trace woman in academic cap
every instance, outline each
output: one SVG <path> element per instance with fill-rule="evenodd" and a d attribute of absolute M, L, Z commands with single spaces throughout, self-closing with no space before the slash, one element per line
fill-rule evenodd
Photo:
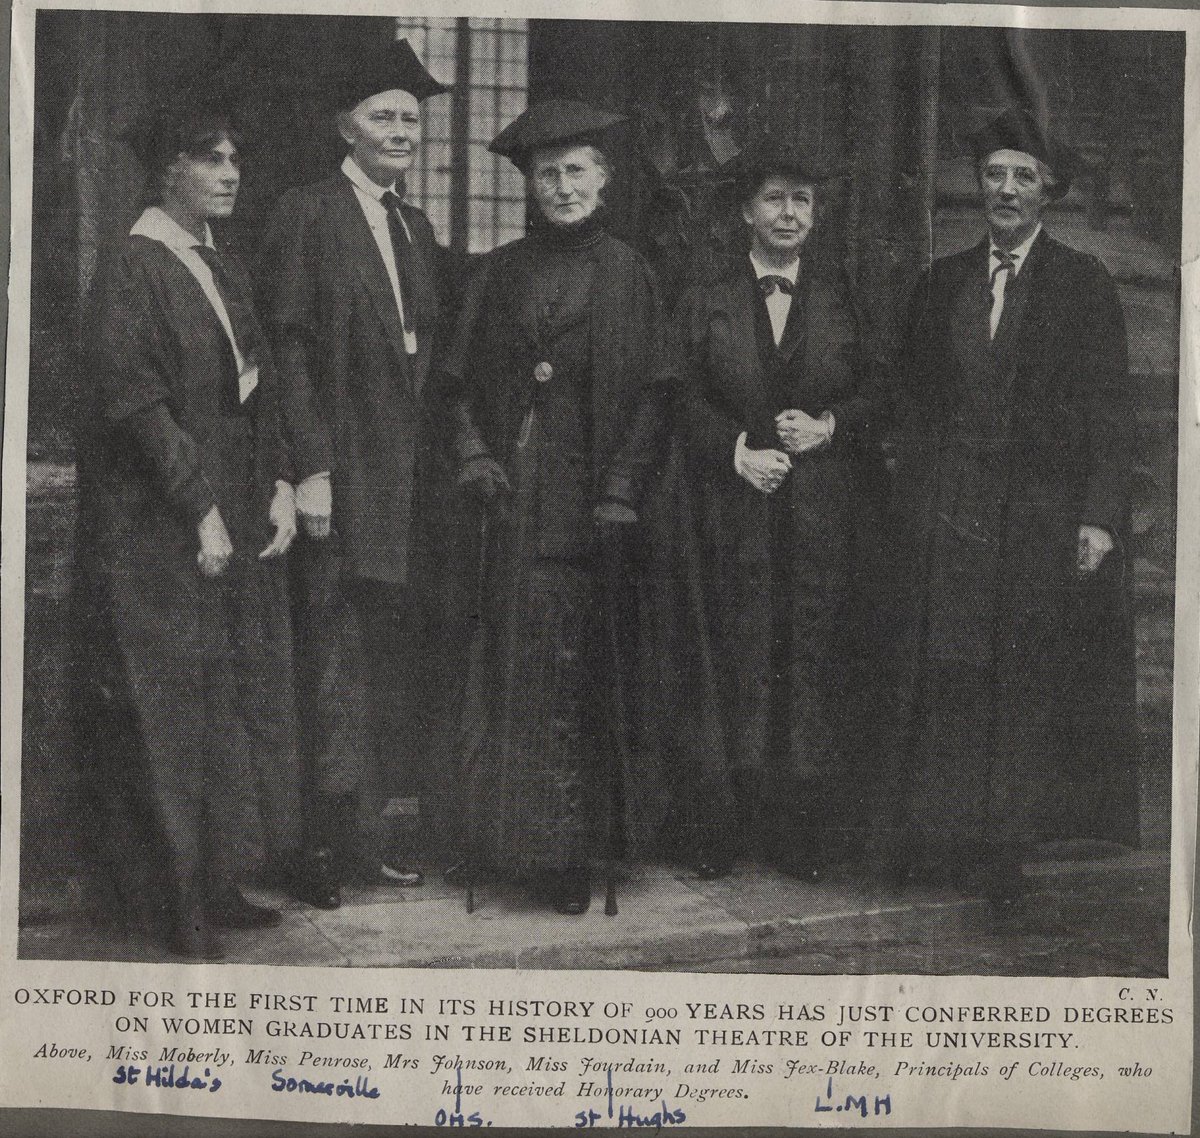
<path fill-rule="evenodd" d="M 677 313 L 681 401 L 679 430 L 685 449 L 705 613 L 703 636 L 722 711 L 727 767 L 739 807 L 736 826 L 723 817 L 697 818 L 695 841 L 701 877 L 722 877 L 756 832 L 766 853 L 780 868 L 805 880 L 816 880 L 829 860 L 840 746 L 834 695 L 846 680 L 847 617 L 851 610 L 857 564 L 856 540 L 868 511 L 862 488 L 876 460 L 871 441 L 878 425 L 880 373 L 864 359 L 858 322 L 845 282 L 819 270 L 807 250 L 831 171 L 813 157 L 773 140 L 756 140 L 722 168 L 747 235 L 747 251 L 682 297 Z"/>
<path fill-rule="evenodd" d="M 433 478 L 433 439 L 425 404 L 425 386 L 440 315 L 439 272 L 442 253 L 426 215 L 404 200 L 405 180 L 422 141 L 421 102 L 447 90 L 426 71 L 406 41 L 391 41 L 350 62 L 344 71 L 321 81 L 319 91 L 348 150 L 339 170 L 320 182 L 290 191 L 277 204 L 260 252 L 258 278 L 264 313 L 279 359 L 285 432 L 294 456 L 301 534 L 292 560 L 302 747 L 306 766 L 306 858 L 291 883 L 296 895 L 326 909 L 339 906 L 342 884 L 420 885 L 422 877 L 386 833 L 383 812 L 390 795 L 425 791 L 422 685 L 432 674 L 437 635 L 430 629 L 431 542 L 426 505 Z"/>
<path fill-rule="evenodd" d="M 598 143 L 601 133 L 620 119 L 577 102 L 551 101 L 529 108 L 492 142 L 490 149 L 509 158 L 525 175 L 537 207 L 528 236 L 491 252 L 469 287 L 457 329 L 441 367 L 446 396 L 453 407 L 457 483 L 490 508 L 484 555 L 483 651 L 472 658 L 462 732 L 468 773 L 465 844 L 484 851 L 489 862 L 538 889 L 561 914 L 582 914 L 590 900 L 590 871 L 611 805 L 605 771 L 623 715 L 614 701 L 614 639 L 628 645 L 627 625 L 614 638 L 597 553 L 600 541 L 615 549 L 634 524 L 653 458 L 661 441 L 668 387 L 660 338 L 660 308 L 650 273 L 639 255 L 604 229 L 603 196 L 613 171 Z"/>
<path fill-rule="evenodd" d="M 981 194 L 982 234 L 974 246 L 934 261 L 914 287 L 899 356 L 899 410 L 894 440 L 895 575 L 880 603 L 891 629 L 879 708 L 890 712 L 883 753 L 895 756 L 896 840 L 887 854 L 895 875 L 979 892 L 1003 909 L 1029 889 L 1022 865 L 1039 841 L 1077 838 L 1128 839 L 1137 833 L 1138 732 L 1129 553 L 1131 476 L 1137 427 L 1124 315 L 1116 284 L 1099 258 L 1058 241 L 1043 223 L 1070 187 L 1079 160 L 1026 108 L 1010 107 L 967 137 Z"/>
<path fill-rule="evenodd" d="M 94 283 L 84 334 L 90 391 L 81 419 L 79 449 L 81 594 L 84 652 L 79 720 L 82 744 L 107 762 L 102 779 L 132 789 L 162 841 L 163 856 L 150 853 L 130 818 L 107 847 L 117 888 L 148 880 L 165 895 L 171 949 L 184 957 L 211 957 L 219 951 L 211 929 L 263 927 L 278 923 L 279 913 L 250 904 L 235 886 L 229 825 L 235 814 L 235 774 L 257 769 L 264 750 L 272 750 L 285 789 L 294 752 L 286 594 L 279 561 L 295 535 L 294 494 L 279 437 L 275 372 L 254 309 L 249 279 L 234 256 L 215 247 L 209 221 L 230 216 L 239 186 L 239 137 L 221 108 L 190 100 L 176 104 L 141 125 L 130 138 L 151 179 L 152 204 L 103 260 Z"/>

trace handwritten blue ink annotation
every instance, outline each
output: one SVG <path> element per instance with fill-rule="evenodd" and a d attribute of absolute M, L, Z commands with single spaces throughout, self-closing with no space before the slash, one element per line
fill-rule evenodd
<path fill-rule="evenodd" d="M 846 1094 L 843 1102 L 833 1103 L 833 1081 L 831 1076 L 827 1084 L 824 1103 L 818 1096 L 814 1108 L 816 1112 L 849 1112 L 858 1111 L 863 1119 L 869 1117 L 870 1111 L 867 1094 L 860 1095 Z M 890 1092 L 882 1096 L 874 1095 L 873 1115 L 877 1117 L 882 1114 L 886 1116 L 891 1115 L 891 1101 Z"/>
<path fill-rule="evenodd" d="M 442 1108 L 437 1111 L 434 1122 L 437 1127 L 471 1127 L 492 1126 L 491 1121 L 484 1119 L 477 1110 L 467 1116 L 463 1116 L 461 1103 L 462 1091 L 462 1067 L 457 1067 L 456 1072 L 456 1083 L 454 1109 L 449 1112 Z"/>
<path fill-rule="evenodd" d="M 204 1068 L 203 1076 L 191 1077 L 190 1065 L 185 1065 L 180 1073 L 176 1075 L 176 1065 L 172 1063 L 166 1065 L 148 1066 L 144 1071 L 145 1079 L 141 1085 L 182 1089 L 218 1091 L 222 1084 L 220 1077 L 211 1076 L 210 1068 Z M 144 1070 L 138 1066 L 121 1064 L 117 1068 L 112 1080 L 117 1085 L 139 1085 Z"/>
<path fill-rule="evenodd" d="M 611 1068 L 607 1073 L 607 1118 L 613 1119 L 615 1113 L 618 1128 L 648 1127 L 653 1126 L 656 1130 L 661 1130 L 663 1126 L 680 1125 L 686 1121 L 686 1113 L 681 1109 L 671 1109 L 664 1100 L 661 1110 L 649 1115 L 639 1115 L 628 1106 L 622 1105 L 618 1111 L 614 1111 L 614 1094 Z M 593 1128 L 604 1116 L 593 1108 L 575 1113 L 574 1128 Z"/>
<path fill-rule="evenodd" d="M 357 1076 L 352 1085 L 347 1078 L 340 1083 L 324 1082 L 315 1082 L 286 1075 L 280 1068 L 272 1072 L 271 1089 L 276 1092 L 296 1092 L 304 1094 L 319 1094 L 331 1097 L 365 1098 L 374 1099 L 380 1097 L 380 1090 L 370 1085 L 369 1079 L 365 1076 Z"/>

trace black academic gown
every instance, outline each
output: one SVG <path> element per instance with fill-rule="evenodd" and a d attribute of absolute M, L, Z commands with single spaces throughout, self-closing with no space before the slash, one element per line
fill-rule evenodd
<path fill-rule="evenodd" d="M 279 360 L 283 430 L 299 480 L 325 470 L 332 476 L 332 535 L 326 542 L 299 535 L 292 560 L 302 740 L 309 767 L 310 841 L 335 846 L 347 860 L 370 868 L 385 852 L 381 805 L 390 794 L 425 790 L 427 737 L 440 677 L 436 612 L 437 566 L 431 524 L 440 475 L 424 392 L 440 321 L 443 254 L 426 215 L 408 204 L 401 206 L 413 246 L 413 295 L 405 297 L 406 315 L 416 328 L 418 352 L 410 356 L 385 265 L 349 177 L 341 173 L 283 195 L 275 209 L 259 252 L 256 274 L 262 310 Z"/>
<path fill-rule="evenodd" d="M 988 242 L 936 262 L 914 291 L 903 358 L 902 421 L 896 436 L 895 531 L 896 573 L 882 603 L 893 631 L 890 692 L 900 711 L 886 749 L 898 756 L 913 829 L 934 847 L 984 840 L 1008 843 L 1074 835 L 1129 840 L 1136 820 L 1137 743 L 1128 537 L 1134 424 L 1123 313 L 1112 279 L 1098 260 L 1067 247 L 1042 232 L 1009 286 L 995 339 L 989 339 Z M 1094 576 L 1081 578 L 1076 569 L 1078 529 L 1084 523 L 1106 528 L 1116 543 Z"/>
<path fill-rule="evenodd" d="M 152 882 L 149 898 L 171 902 L 221 885 L 232 871 L 229 859 L 235 821 L 247 816 L 238 791 L 258 793 L 270 852 L 283 853 L 296 845 L 295 746 L 286 581 L 282 563 L 257 560 L 273 535 L 267 514 L 276 479 L 291 477 L 279 438 L 276 378 L 269 356 L 259 360 L 259 387 L 240 405 L 234 359 L 225 331 L 195 278 L 165 244 L 131 235 L 104 256 L 90 295 L 84 355 L 91 384 L 81 407 L 78 436 L 79 473 L 77 723 L 84 752 L 94 758 L 100 798 L 136 812 L 117 821 L 102 849 L 117 880 Z M 211 580 L 198 573 L 197 523 L 217 505 L 235 549 L 231 565 Z M 251 297 L 249 280 L 233 258 L 227 258 L 235 286 Z"/>
<path fill-rule="evenodd" d="M 645 264 L 632 250 L 594 225 L 565 239 L 550 229 L 490 253 L 469 288 L 442 375 L 445 404 L 454 408 L 454 448 L 460 461 L 489 454 L 504 467 L 514 491 L 488 522 L 479 649 L 472 653 L 461 698 L 454 762 L 463 773 L 457 810 L 461 843 L 486 850 L 495 863 L 523 877 L 585 865 L 598 854 L 611 800 L 612 668 L 604 621 L 604 596 L 592 509 L 605 499 L 637 507 L 661 445 L 668 380 L 664 369 L 658 299 Z M 628 594 L 617 617 L 626 665 L 626 725 L 631 753 L 639 754 L 643 702 L 655 698 L 636 684 L 637 573 L 619 582 Z M 534 374 L 538 363 L 550 364 L 553 378 L 540 384 Z"/>
<path fill-rule="evenodd" d="M 837 825 L 836 810 L 847 796 L 842 701 L 850 685 L 865 547 L 878 528 L 881 463 L 876 434 L 884 409 L 885 371 L 864 358 L 856 314 L 844 284 L 801 272 L 780 344 L 775 345 L 765 302 L 748 259 L 740 259 L 707 284 L 685 294 L 676 313 L 683 387 L 681 422 L 701 569 L 707 645 L 721 700 L 728 775 L 761 787 L 776 842 L 804 827 Z M 774 425 L 775 414 L 793 407 L 815 416 L 830 410 L 836 422 L 832 445 L 792 458 L 793 468 L 774 495 L 762 495 L 734 472 L 736 438 L 746 431 L 748 447 L 782 449 Z"/>

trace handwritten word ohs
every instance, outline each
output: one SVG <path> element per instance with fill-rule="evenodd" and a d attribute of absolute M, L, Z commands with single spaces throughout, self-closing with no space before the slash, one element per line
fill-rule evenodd
<path fill-rule="evenodd" d="M 440 1127 L 446 1126 L 453 1127 L 471 1127 L 492 1126 L 491 1120 L 485 1120 L 478 1111 L 474 1111 L 469 1115 L 464 1116 L 462 1112 L 462 1070 L 460 1066 L 456 1071 L 456 1084 L 454 1106 L 452 1110 L 448 1111 L 444 1108 L 439 1108 L 435 1116 L 435 1126 Z"/>

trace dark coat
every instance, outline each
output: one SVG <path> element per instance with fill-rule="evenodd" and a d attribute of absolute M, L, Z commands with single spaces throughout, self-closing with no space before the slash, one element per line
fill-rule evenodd
<path fill-rule="evenodd" d="M 165 245 L 145 237 L 130 236 L 103 258 L 93 288 L 83 336 L 90 389 L 82 404 L 78 435 L 78 726 L 88 754 L 96 759 L 99 802 L 124 783 L 166 842 L 168 859 L 159 877 L 178 891 L 188 889 L 205 855 L 218 878 L 238 821 L 253 825 L 235 799 L 248 777 L 257 780 L 273 853 L 293 845 L 296 808 L 290 638 L 283 565 L 256 559 L 273 534 L 267 514 L 276 479 L 291 477 L 279 436 L 276 379 L 269 356 L 259 360 L 259 386 L 244 405 L 238 404 L 235 360 L 223 327 L 193 275 Z M 197 523 L 217 505 L 235 549 L 224 574 L 211 580 L 199 574 Z M 143 831 L 129 813 L 118 819 L 123 842 L 135 845 Z M 246 298 L 251 295 L 249 279 L 232 257 L 226 257 L 230 277 Z"/>
<path fill-rule="evenodd" d="M 590 311 L 592 478 L 595 500 L 609 499 L 636 506 L 660 452 L 666 402 L 670 397 L 657 291 L 645 261 L 623 242 L 604 234 L 597 245 Z M 511 242 L 489 254 L 468 288 L 453 345 L 442 365 L 446 380 L 441 396 L 455 408 L 454 449 L 458 461 L 489 453 L 504 466 L 515 446 L 521 424 L 535 394 L 534 367 L 544 360 L 547 347 L 540 340 L 531 278 L 540 271 L 540 237 Z"/>
<path fill-rule="evenodd" d="M 600 572 L 592 510 L 605 499 L 639 508 L 661 457 L 671 385 L 657 291 L 644 260 L 621 241 L 597 230 L 594 241 L 567 249 L 553 233 L 540 232 L 496 250 L 485 258 L 467 291 L 454 338 L 441 366 L 441 388 L 456 462 L 491 455 L 505 470 L 514 491 L 488 521 L 482 611 L 464 673 L 456 736 L 448 745 L 447 765 L 476 788 L 467 795 L 477 803 L 470 830 L 498 822 L 506 865 L 569 863 L 591 844 L 589 835 L 607 814 L 608 726 L 612 726 L 610 646 L 600 614 L 610 579 Z M 657 695 L 634 662 L 650 655 L 643 639 L 648 623 L 638 618 L 643 579 L 633 560 L 624 561 L 617 630 L 625 657 L 627 743 L 636 759 L 625 772 L 626 836 L 637 844 L 657 821 L 642 784 L 658 772 L 645 755 L 648 722 L 659 718 Z M 546 278 L 565 273 L 562 301 L 539 313 Z M 556 374 L 543 389 L 533 375 L 537 363 L 550 363 Z M 463 821 L 463 811 L 449 809 L 442 827 L 451 835 Z M 576 403 L 577 421 L 554 404 L 556 398 Z M 562 470 L 561 486 L 545 481 L 546 470 Z M 568 385 L 572 395 L 554 393 L 554 383 Z"/>
<path fill-rule="evenodd" d="M 682 298 L 677 315 L 682 393 L 679 422 L 687 458 L 681 470 L 697 532 L 695 555 L 703 588 L 704 632 L 723 707 L 727 767 L 762 771 L 781 796 L 798 782 L 826 775 L 844 748 L 830 699 L 848 680 L 849 649 L 865 541 L 877 530 L 883 471 L 877 433 L 887 405 L 887 370 L 864 354 L 856 312 L 844 282 L 801 273 L 780 345 L 774 345 L 767 310 L 748 259 L 742 258 Z M 815 416 L 831 411 L 836 423 L 831 446 L 794 457 L 792 470 L 774 496 L 762 495 L 736 474 L 733 464 L 737 437 L 745 430 L 749 447 L 782 449 L 773 423 L 777 413 L 795 407 Z"/>
<path fill-rule="evenodd" d="M 432 443 L 423 396 L 439 314 L 437 287 L 441 253 L 426 215 L 412 206 L 402 207 L 415 255 L 424 265 L 423 275 L 435 291 L 423 299 L 424 327 L 418 326 L 418 353 L 410 358 L 404 348 L 403 329 L 385 266 L 350 180 L 340 172 L 321 182 L 288 192 L 279 200 L 260 251 L 257 276 L 264 317 L 275 342 L 281 378 L 283 420 L 299 481 L 313 473 L 330 471 L 333 491 L 333 520 L 349 574 L 396 585 L 407 582 L 417 458 L 428 453 Z"/>
<path fill-rule="evenodd" d="M 277 378 L 268 357 L 259 362 L 259 383 L 243 414 L 229 414 L 226 392 L 237 385 L 234 358 L 222 325 L 193 275 L 165 245 L 145 237 L 131 235 L 103 259 L 94 284 L 85 331 L 85 349 L 93 384 L 81 422 L 82 541 L 80 555 L 88 570 L 107 576 L 120 594 L 129 589 L 121 633 L 185 658 L 227 652 L 222 578 L 207 580 L 197 572 L 197 525 L 213 505 L 218 506 L 239 560 L 252 559 L 271 539 L 267 513 L 276 478 L 291 476 L 279 433 Z M 233 257 L 226 257 L 232 274 L 249 296 L 249 280 Z"/>
<path fill-rule="evenodd" d="M 894 633 L 892 675 L 899 707 L 937 717 L 937 688 L 952 669 L 983 670 L 993 684 L 990 722 L 984 712 L 962 749 L 962 762 L 981 765 L 997 832 L 1028 826 L 1034 811 L 1053 818 L 1053 832 L 1123 837 L 1135 799 L 1136 735 L 1128 535 L 1135 421 L 1122 308 L 1111 277 L 1097 259 L 1070 249 L 1042 232 L 1008 291 L 1001 325 L 989 342 L 988 242 L 934 263 L 914 291 L 903 355 L 903 424 L 895 439 L 896 571 L 886 605 Z M 1083 523 L 1105 528 L 1116 543 L 1095 577 L 1083 580 L 1076 571 L 1078 531 Z"/>

